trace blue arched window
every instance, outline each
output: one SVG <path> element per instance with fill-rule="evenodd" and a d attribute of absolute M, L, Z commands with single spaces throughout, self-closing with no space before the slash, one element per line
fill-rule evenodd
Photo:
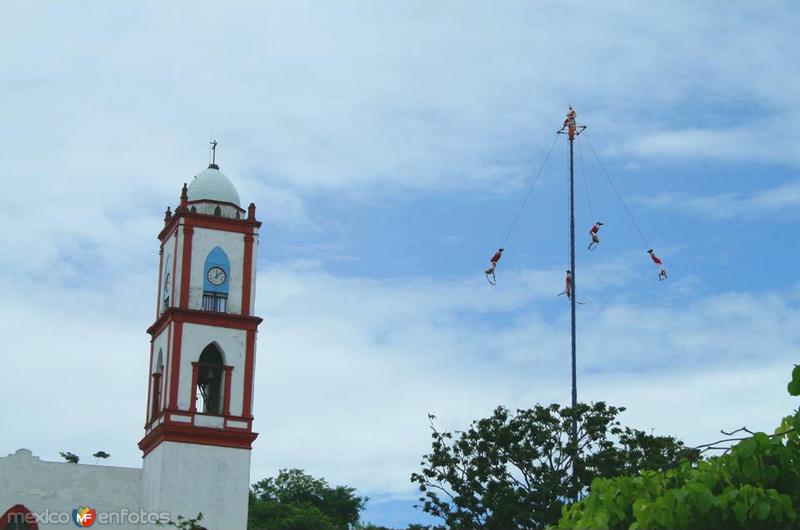
<path fill-rule="evenodd" d="M 204 267 L 203 309 L 207 311 L 226 312 L 227 306 L 227 300 L 230 282 L 229 275 L 230 269 L 229 260 L 225 252 L 219 247 L 215 247 L 207 256 Z"/>

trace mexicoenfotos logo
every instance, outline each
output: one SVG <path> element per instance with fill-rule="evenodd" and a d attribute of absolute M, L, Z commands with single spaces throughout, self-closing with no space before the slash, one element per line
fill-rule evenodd
<path fill-rule="evenodd" d="M 86 506 L 84 507 L 80 507 L 72 511 L 72 520 L 77 527 L 91 527 L 94 523 L 96 519 L 96 510 Z"/>

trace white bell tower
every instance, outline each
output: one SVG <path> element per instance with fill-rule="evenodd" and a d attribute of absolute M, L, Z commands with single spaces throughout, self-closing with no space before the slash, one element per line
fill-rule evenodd
<path fill-rule="evenodd" d="M 257 329 L 261 319 L 252 315 L 254 300 L 259 221 L 255 219 L 255 205 L 251 203 L 246 211 L 241 207 L 237 190 L 213 162 L 188 185 L 184 184 L 179 205 L 173 214 L 167 209 L 163 231 L 159 232 L 160 259 L 155 322 L 147 330 L 151 337 L 148 400 L 144 437 L 138 444 L 144 455 L 142 505 L 145 511 L 170 512 L 173 520 L 180 516 L 191 518 L 202 512 L 202 525 L 210 530 L 246 530 L 251 446 L 257 435 L 252 428 L 253 384 Z"/>

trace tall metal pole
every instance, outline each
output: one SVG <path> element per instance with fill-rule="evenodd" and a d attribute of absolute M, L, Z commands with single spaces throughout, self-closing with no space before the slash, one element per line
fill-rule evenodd
<path fill-rule="evenodd" d="M 571 301 L 571 342 L 572 408 L 576 407 L 577 403 L 577 384 L 576 361 L 576 285 L 575 262 L 575 226 L 574 203 L 574 177 L 573 154 L 574 134 L 569 134 L 569 192 L 570 214 L 570 266 L 572 286 Z M 572 422 L 572 439 L 573 443 L 577 444 L 577 420 L 575 417 Z"/>
<path fill-rule="evenodd" d="M 569 144 L 569 197 L 570 231 L 570 257 L 569 284 L 571 311 L 571 377 L 572 386 L 571 399 L 573 412 L 577 405 L 577 376 L 576 343 L 576 309 L 575 238 L 574 187 L 574 138 L 587 127 L 576 124 L 576 114 L 571 105 L 563 126 L 558 132 L 562 135 L 567 128 Z M 577 474 L 575 461 L 577 457 L 578 427 L 577 417 L 572 419 L 571 439 L 573 450 L 573 480 L 576 490 L 576 501 L 579 497 Z"/>

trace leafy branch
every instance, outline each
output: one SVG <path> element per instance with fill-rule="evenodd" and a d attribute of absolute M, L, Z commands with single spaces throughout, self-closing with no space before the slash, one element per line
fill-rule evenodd
<path fill-rule="evenodd" d="M 170 520 L 165 523 L 158 522 L 156 526 L 163 527 L 173 527 L 182 530 L 206 530 L 199 523 L 203 518 L 202 512 L 199 512 L 195 518 L 186 518 L 180 515 L 177 517 L 177 521 Z"/>
<path fill-rule="evenodd" d="M 71 452 L 67 451 L 65 452 L 59 452 L 60 456 L 68 463 L 74 464 L 78 464 L 80 459 L 79 456 Z"/>

